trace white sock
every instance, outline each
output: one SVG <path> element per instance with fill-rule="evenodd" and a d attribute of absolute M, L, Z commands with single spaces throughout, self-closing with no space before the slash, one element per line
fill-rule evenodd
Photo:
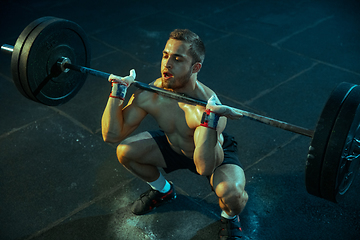
<path fill-rule="evenodd" d="M 153 189 L 163 193 L 165 193 L 169 191 L 171 187 L 170 183 L 166 180 L 162 174 L 160 172 L 160 175 L 158 179 L 152 182 L 147 182 Z"/>
<path fill-rule="evenodd" d="M 233 219 L 237 216 L 236 215 L 234 216 L 230 216 L 223 210 L 221 214 L 221 216 L 227 219 Z"/>

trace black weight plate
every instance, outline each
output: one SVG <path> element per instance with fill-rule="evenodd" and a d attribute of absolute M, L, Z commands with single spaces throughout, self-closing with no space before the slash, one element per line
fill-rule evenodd
<path fill-rule="evenodd" d="M 47 26 L 52 23 L 63 20 L 55 17 L 45 17 L 44 21 L 43 21 L 39 24 L 30 32 L 25 40 L 22 45 L 22 49 L 21 53 L 19 57 L 19 79 L 24 91 L 29 97 L 32 100 L 39 102 L 34 95 L 29 86 L 28 77 L 28 67 L 27 69 L 28 64 L 32 64 L 36 63 L 37 66 L 42 67 L 48 65 L 43 63 L 42 64 L 36 59 L 32 59 L 36 61 L 30 62 L 28 58 L 31 50 L 34 51 L 33 44 L 34 40 L 39 36 L 39 32 Z M 30 74 L 30 78 L 32 78 L 31 73 Z M 40 39 L 41 41 L 41 36 Z"/>
<path fill-rule="evenodd" d="M 20 57 L 23 47 L 23 43 L 25 42 L 29 35 L 33 30 L 35 28 L 40 24 L 45 21 L 49 19 L 49 17 L 45 17 L 37 19 L 29 24 L 21 33 L 17 39 L 13 49 L 13 52 L 11 58 L 11 66 L 12 78 L 16 87 L 21 94 L 28 98 L 30 98 L 28 94 L 26 94 L 20 80 L 19 63 Z"/>
<path fill-rule="evenodd" d="M 357 173 L 359 166 L 358 147 L 360 117 L 360 85 L 352 90 L 344 102 L 339 113 L 333 128 L 327 147 L 322 169 L 320 187 L 321 194 L 323 198 L 334 202 L 339 202 L 347 191 Z"/>
<path fill-rule="evenodd" d="M 316 196 L 321 197 L 320 188 L 320 180 L 323 162 L 326 151 L 327 144 L 333 127 L 341 107 L 344 101 L 353 88 L 357 86 L 354 84 L 343 82 L 338 85 L 332 92 L 326 103 L 318 120 L 314 134 L 310 145 L 306 163 L 306 172 L 305 176 L 306 188 L 309 193 Z"/>
<path fill-rule="evenodd" d="M 75 23 L 67 20 L 56 18 L 49 18 L 34 28 L 23 45 L 23 50 L 21 53 L 19 66 L 21 83 L 26 93 L 33 100 L 47 105 L 54 106 L 60 105 L 68 101 L 78 92 L 85 82 L 86 75 L 75 71 L 70 71 L 67 73 L 62 73 L 57 65 L 57 61 L 62 57 L 68 57 L 73 64 L 89 67 L 90 63 L 90 49 L 87 37 L 85 33 L 81 27 Z"/>

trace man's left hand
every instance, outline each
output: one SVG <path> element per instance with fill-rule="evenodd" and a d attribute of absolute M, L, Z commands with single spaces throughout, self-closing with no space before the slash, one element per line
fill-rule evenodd
<path fill-rule="evenodd" d="M 216 96 L 214 95 L 212 95 L 208 101 L 206 107 L 206 109 L 211 109 L 209 110 L 221 116 L 224 116 L 230 119 L 238 119 L 244 116 L 243 115 L 241 112 L 241 110 L 230 107 L 225 105 L 221 105 L 217 104 L 218 101 Z"/>

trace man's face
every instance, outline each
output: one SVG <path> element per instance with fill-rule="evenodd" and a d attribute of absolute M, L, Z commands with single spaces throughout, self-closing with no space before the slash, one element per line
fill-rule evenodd
<path fill-rule="evenodd" d="M 173 39 L 169 39 L 163 51 L 163 55 L 161 63 L 162 83 L 162 88 L 170 88 L 174 90 L 179 89 L 186 85 L 189 80 L 192 73 L 192 57 L 188 53 L 189 48 L 190 44 L 182 41 Z"/>

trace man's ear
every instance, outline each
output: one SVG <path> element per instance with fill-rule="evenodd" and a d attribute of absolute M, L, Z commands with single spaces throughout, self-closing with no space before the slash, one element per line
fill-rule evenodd
<path fill-rule="evenodd" d="M 203 65 L 199 62 L 197 62 L 191 67 L 193 68 L 192 73 L 198 73 L 200 70 L 202 66 Z"/>

